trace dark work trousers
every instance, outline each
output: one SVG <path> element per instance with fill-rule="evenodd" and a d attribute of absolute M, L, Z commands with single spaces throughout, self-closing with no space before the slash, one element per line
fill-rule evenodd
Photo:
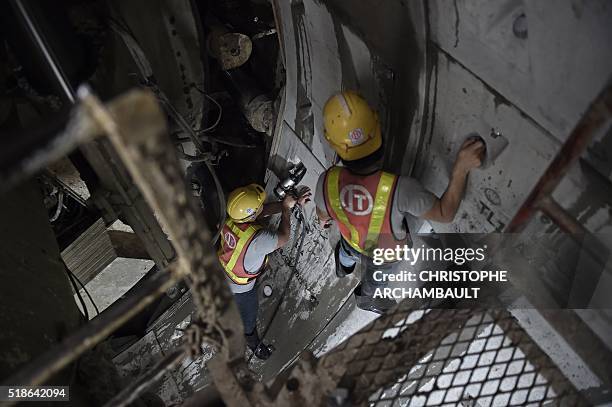
<path fill-rule="evenodd" d="M 234 293 L 234 297 L 239 309 L 240 314 L 244 325 L 244 330 L 245 334 L 252 334 L 256 328 L 256 324 L 258 311 L 258 297 L 255 285 L 252 290 L 244 293 Z"/>
<path fill-rule="evenodd" d="M 373 259 L 358 252 L 341 236 L 340 257 L 350 258 L 352 260 L 363 263 L 365 267 L 362 275 L 361 284 L 361 294 L 363 297 L 372 298 L 374 295 L 377 288 L 384 288 L 389 284 L 385 281 L 376 281 L 373 277 L 374 271 L 380 271 L 385 275 L 393 273 L 393 268 L 395 263 L 384 263 L 381 265 L 375 265 Z"/>

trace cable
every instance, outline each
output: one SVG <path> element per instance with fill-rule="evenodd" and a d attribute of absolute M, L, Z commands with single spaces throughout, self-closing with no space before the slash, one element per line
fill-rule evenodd
<path fill-rule="evenodd" d="M 216 244 L 220 236 L 222 230 L 226 221 L 226 203 L 224 193 L 220 182 L 217 175 L 212 166 L 208 161 L 204 161 L 204 162 L 212 176 L 216 187 L 219 203 L 219 213 L 220 213 L 218 229 L 212 239 L 213 246 Z"/>
<path fill-rule="evenodd" d="M 101 314 L 97 306 L 86 287 L 74 273 L 68 268 L 63 259 L 62 258 L 62 263 L 64 266 L 64 268 L 67 273 L 69 277 L 77 295 L 78 296 L 82 306 L 83 306 L 85 311 L 87 320 L 89 320 L 89 316 L 83 300 L 79 290 L 74 281 L 75 279 L 85 292 L 88 298 L 96 311 L 96 315 Z"/>
<path fill-rule="evenodd" d="M 61 259 L 63 266 L 64 264 L 64 269 L 78 298 L 80 303 L 81 303 L 82 310 L 81 314 L 85 319 L 86 322 L 89 321 L 89 315 L 84 301 L 80 293 L 80 291 L 75 281 L 74 280 L 72 272 L 69 270 L 63 259 Z"/>
<path fill-rule="evenodd" d="M 184 152 L 181 145 L 178 149 L 177 147 L 177 154 L 178 152 L 180 158 L 187 161 L 192 162 L 204 162 L 212 160 L 214 156 L 210 153 L 201 153 L 197 155 L 190 155 Z"/>
<path fill-rule="evenodd" d="M 49 220 L 52 223 L 56 221 L 60 217 L 63 207 L 64 192 L 60 189 L 58 192 L 58 200 L 56 210 L 54 214 Z"/>
<path fill-rule="evenodd" d="M 100 313 L 98 308 L 96 304 L 92 298 L 89 292 L 86 288 L 84 284 L 80 281 L 80 279 L 69 270 L 81 287 L 82 287 L 90 301 L 94 308 L 96 312 L 96 315 L 99 315 Z"/>
<path fill-rule="evenodd" d="M 209 143 L 213 142 L 226 145 L 233 147 L 244 148 L 255 148 L 258 147 L 254 144 L 247 144 L 231 141 L 213 136 L 207 135 L 202 135 L 198 132 L 198 137 L 204 141 Z M 176 137 L 176 135 L 174 139 L 176 144 L 181 144 L 185 142 L 192 142 L 191 137 Z M 179 132 L 175 132 L 174 134 L 181 133 Z"/>
<path fill-rule="evenodd" d="M 193 83 L 192 87 L 204 96 L 213 102 L 219 109 L 219 113 L 217 118 L 214 124 L 204 129 L 196 131 L 199 137 L 204 133 L 208 132 L 216 128 L 220 122 L 223 113 L 223 109 L 220 103 L 213 98 L 207 94 L 201 89 L 194 84 Z M 234 147 L 249 148 L 255 148 L 257 145 L 250 144 L 246 144 L 229 141 L 212 136 L 204 136 L 210 140 L 222 144 L 229 145 Z"/>
<path fill-rule="evenodd" d="M 204 129 L 198 131 L 198 133 L 202 133 L 207 132 L 217 127 L 222 117 L 223 111 L 223 109 L 221 105 L 213 98 L 200 89 L 194 84 L 193 83 L 192 87 L 215 104 L 218 108 L 219 112 L 218 116 L 214 124 Z"/>

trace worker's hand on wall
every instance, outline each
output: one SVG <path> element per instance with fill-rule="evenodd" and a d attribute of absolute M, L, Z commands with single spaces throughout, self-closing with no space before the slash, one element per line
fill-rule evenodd
<path fill-rule="evenodd" d="M 480 167 L 485 149 L 485 145 L 481 140 L 472 138 L 465 141 L 462 146 L 459 152 L 454 166 L 454 170 L 463 173 L 467 174 L 471 169 Z"/>

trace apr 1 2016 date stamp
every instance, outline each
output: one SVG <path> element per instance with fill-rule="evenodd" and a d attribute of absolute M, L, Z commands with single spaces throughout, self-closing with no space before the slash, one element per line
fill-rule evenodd
<path fill-rule="evenodd" d="M 69 386 L 0 386 L 0 401 L 10 401 L 14 402 L 29 401 L 69 401 Z"/>

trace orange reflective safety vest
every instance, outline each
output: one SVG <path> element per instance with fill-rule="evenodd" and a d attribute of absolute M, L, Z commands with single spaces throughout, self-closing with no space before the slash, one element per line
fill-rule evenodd
<path fill-rule="evenodd" d="M 229 218 L 225 224 L 221 233 L 221 243 L 218 252 L 219 259 L 226 273 L 231 280 L 237 284 L 243 285 L 247 284 L 261 273 L 264 267 L 262 266 L 260 270 L 254 274 L 247 273 L 244 266 L 244 258 L 249 245 L 252 241 L 256 234 L 262 227 L 253 223 L 235 223 Z M 267 255 L 264 264 L 267 262 Z"/>
<path fill-rule="evenodd" d="M 326 172 L 323 190 L 326 207 L 329 214 L 338 224 L 341 233 L 344 238 L 354 249 L 363 254 L 370 256 L 375 248 L 393 248 L 400 243 L 405 245 L 406 241 L 398 241 L 394 236 L 391 225 L 391 211 L 395 189 L 397 184 L 397 176 L 383 171 L 378 171 L 369 175 L 357 175 L 342 167 L 333 167 Z"/>

